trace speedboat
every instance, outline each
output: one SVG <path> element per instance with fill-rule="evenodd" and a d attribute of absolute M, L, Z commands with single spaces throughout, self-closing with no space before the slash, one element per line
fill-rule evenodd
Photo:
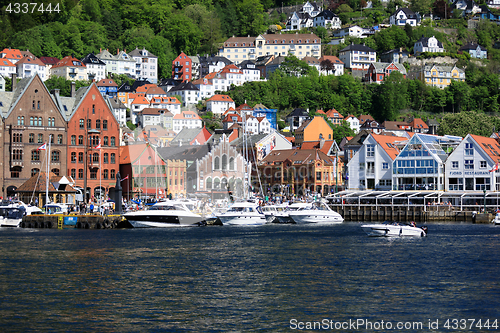
<path fill-rule="evenodd" d="M 289 223 L 296 223 L 290 218 L 287 208 L 288 210 L 288 205 L 267 205 L 262 207 L 262 211 L 263 211 L 265 216 L 268 223 L 280 223 L 284 224 Z"/>
<path fill-rule="evenodd" d="M 391 223 L 375 224 L 369 224 L 361 225 L 361 228 L 370 236 L 384 236 L 388 237 L 401 236 L 414 236 L 423 237 L 427 235 L 427 226 L 417 227 L 413 221 L 410 225 L 403 225 L 396 222 Z"/>
<path fill-rule="evenodd" d="M 254 203 L 248 202 L 237 202 L 232 205 L 226 212 L 221 214 L 218 216 L 221 221 L 223 225 L 261 225 L 266 223 L 266 218 L 260 206 Z"/>
<path fill-rule="evenodd" d="M 497 212 L 494 219 L 490 222 L 496 225 L 500 225 L 500 212 Z"/>
<path fill-rule="evenodd" d="M 147 227 L 164 227 L 187 226 L 194 226 L 203 225 L 204 220 L 201 216 L 190 211 L 184 203 L 176 201 L 166 201 L 164 202 L 159 202 L 153 205 L 147 210 L 136 211 L 125 213 L 124 216 L 131 225 L 136 228 Z"/>
<path fill-rule="evenodd" d="M 26 215 L 26 210 L 23 206 L 20 206 L 16 207 L 1 207 L 0 210 L 0 226 L 3 227 L 19 227 L 19 225 L 22 221 L 22 217 Z"/>
<path fill-rule="evenodd" d="M 290 205 L 288 211 L 290 217 L 296 224 L 312 223 L 333 224 L 342 223 L 344 219 L 340 214 L 330 209 L 323 201 L 317 201 L 312 203 L 295 203 Z"/>

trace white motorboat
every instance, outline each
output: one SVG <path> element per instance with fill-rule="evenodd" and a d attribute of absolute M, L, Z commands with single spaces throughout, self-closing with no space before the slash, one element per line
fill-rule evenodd
<path fill-rule="evenodd" d="M 325 203 L 320 201 L 318 201 L 311 203 L 294 203 L 289 206 L 288 211 L 290 217 L 296 224 L 312 223 L 333 224 L 342 223 L 344 219 L 340 214 L 330 209 Z"/>
<path fill-rule="evenodd" d="M 266 218 L 260 206 L 254 203 L 248 202 L 237 202 L 232 205 L 226 212 L 218 216 L 221 221 L 223 225 L 261 225 L 266 223 Z"/>
<path fill-rule="evenodd" d="M 190 211 L 183 202 L 176 201 L 164 201 L 151 206 L 148 210 L 136 211 L 125 213 L 124 216 L 131 225 L 136 228 L 147 227 L 165 227 L 192 226 L 203 225 L 204 221 L 201 216 Z"/>
<path fill-rule="evenodd" d="M 262 212 L 263 210 L 265 216 L 268 223 L 280 223 L 284 224 L 291 223 L 295 223 L 290 217 L 288 211 L 288 205 L 268 205 L 262 207 Z"/>
<path fill-rule="evenodd" d="M 427 235 L 427 227 L 417 227 L 413 222 L 409 225 L 403 225 L 394 221 L 393 223 L 373 224 L 365 224 L 360 227 L 370 236 L 383 236 L 387 237 L 402 236 L 412 236 L 423 237 Z"/>
<path fill-rule="evenodd" d="M 19 227 L 19 225 L 22 221 L 22 217 L 26 215 L 26 210 L 24 206 L 14 206 L 10 207 L 11 206 L 4 207 L 0 207 L 0 227 Z"/>
<path fill-rule="evenodd" d="M 496 225 L 500 225 L 500 212 L 497 212 L 494 219 L 490 222 Z"/>

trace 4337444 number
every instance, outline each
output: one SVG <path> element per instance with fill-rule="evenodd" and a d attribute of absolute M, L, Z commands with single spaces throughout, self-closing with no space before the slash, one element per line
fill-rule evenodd
<path fill-rule="evenodd" d="M 45 4 L 43 3 L 29 3 L 9 3 L 6 8 L 5 11 L 9 13 L 21 14 L 37 13 L 35 12 L 45 13 L 60 12 L 59 3 L 52 4 L 52 3 Z"/>
<path fill-rule="evenodd" d="M 499 326 L 497 319 L 493 320 L 488 319 L 484 320 L 478 319 L 480 320 L 472 319 L 449 319 L 444 323 L 443 327 L 449 330 L 455 330 L 459 329 L 461 330 L 484 329 L 488 330 L 492 329 L 493 330 L 497 330 Z"/>

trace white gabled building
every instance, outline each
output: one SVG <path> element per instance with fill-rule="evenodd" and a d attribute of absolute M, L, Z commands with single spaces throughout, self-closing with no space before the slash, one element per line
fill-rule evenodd
<path fill-rule="evenodd" d="M 353 70 L 368 70 L 371 64 L 376 62 L 376 51 L 364 45 L 356 44 L 351 44 L 339 52 L 339 58 L 344 64 L 345 68 L 349 68 Z"/>
<path fill-rule="evenodd" d="M 401 145 L 402 138 L 394 137 L 396 136 L 379 135 L 371 133 L 367 136 L 358 152 L 347 163 L 348 180 L 347 189 L 364 190 L 392 190 L 392 165 L 399 152 L 398 145 Z"/>
<path fill-rule="evenodd" d="M 181 110 L 181 104 L 176 97 L 153 97 L 150 102 L 150 106 L 153 108 L 161 109 L 165 109 L 169 111 L 174 115 L 180 114 Z"/>
<path fill-rule="evenodd" d="M 430 37 L 426 37 L 422 36 L 414 45 L 414 54 L 417 55 L 424 52 L 429 52 L 440 53 L 445 52 L 444 48 L 442 43 L 435 38 L 434 36 Z"/>
<path fill-rule="evenodd" d="M 181 97 L 181 102 L 184 107 L 188 106 L 195 105 L 200 101 L 199 89 L 194 85 L 190 82 L 183 82 L 178 85 L 173 87 L 166 93 L 168 97 L 173 97 L 177 95 Z"/>
<path fill-rule="evenodd" d="M 218 114 L 222 115 L 224 112 L 230 108 L 235 108 L 235 103 L 231 98 L 230 96 L 226 95 L 220 95 L 218 94 L 211 97 L 206 101 L 207 107 L 207 111 L 209 111 L 213 113 L 214 114 Z"/>
<path fill-rule="evenodd" d="M 333 29 L 331 30 L 341 29 L 341 21 L 339 17 L 335 14 L 329 10 L 323 10 L 323 11 L 313 18 L 313 26 L 316 27 L 320 26 L 323 27 L 327 29 Z"/>
<path fill-rule="evenodd" d="M 355 134 L 359 133 L 360 129 L 360 123 L 358 118 L 353 115 L 348 115 L 344 120 L 348 123 L 350 127 L 355 133 Z"/>
<path fill-rule="evenodd" d="M 270 133 L 271 131 L 271 124 L 268 119 L 264 116 L 260 117 L 256 117 L 259 123 L 258 133 Z"/>
<path fill-rule="evenodd" d="M 33 76 L 37 73 L 43 82 L 49 78 L 46 75 L 46 66 L 42 61 L 37 58 L 25 57 L 15 63 L 15 65 L 17 68 L 17 74 L 20 79 L 27 77 Z"/>
<path fill-rule="evenodd" d="M 418 15 L 408 8 L 401 8 L 397 10 L 390 16 L 390 25 L 404 26 L 408 24 L 411 26 L 415 27 L 420 24 L 420 15 Z"/>
<path fill-rule="evenodd" d="M 195 128 L 203 128 L 203 123 L 201 117 L 193 111 L 183 111 L 179 114 L 173 116 L 173 131 L 178 134 L 181 130 L 186 128 L 190 129 Z"/>
<path fill-rule="evenodd" d="M 497 139 L 468 134 L 449 156 L 445 163 L 446 181 L 445 189 L 449 191 L 500 191 L 500 170 L 496 167 L 500 162 L 500 145 Z"/>

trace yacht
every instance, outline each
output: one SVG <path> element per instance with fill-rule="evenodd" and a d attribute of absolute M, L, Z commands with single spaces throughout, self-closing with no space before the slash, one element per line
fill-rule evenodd
<path fill-rule="evenodd" d="M 494 219 L 490 222 L 496 225 L 500 225 L 500 212 L 497 212 Z"/>
<path fill-rule="evenodd" d="M 3 227 L 18 227 L 22 221 L 22 217 L 26 215 L 26 208 L 23 206 L 14 206 L 10 207 L 0 207 L 0 226 Z"/>
<path fill-rule="evenodd" d="M 373 224 L 369 224 L 361 225 L 361 228 L 370 236 L 383 236 L 387 237 L 400 236 L 412 236 L 423 237 L 427 235 L 427 226 L 417 227 L 414 222 L 411 222 L 410 225 L 403 225 L 397 222 L 391 222 L 393 223 Z"/>
<path fill-rule="evenodd" d="M 153 205 L 147 210 L 136 211 L 125 213 L 124 216 L 131 225 L 136 228 L 147 227 L 164 227 L 187 226 L 194 226 L 203 225 L 204 221 L 201 216 L 190 211 L 183 202 L 177 201 L 163 201 L 165 202 L 160 202 Z"/>
<path fill-rule="evenodd" d="M 288 205 L 267 205 L 262 207 L 262 211 L 264 212 L 266 219 L 268 223 L 284 223 L 282 224 L 291 223 L 295 223 L 290 217 L 288 211 Z"/>
<path fill-rule="evenodd" d="M 289 215 L 292 220 L 298 224 L 311 223 L 334 224 L 338 223 L 342 223 L 344 219 L 340 214 L 330 209 L 323 201 L 318 201 L 311 203 L 295 203 L 289 206 Z"/>
<path fill-rule="evenodd" d="M 232 205 L 226 212 L 221 214 L 218 216 L 221 221 L 223 225 L 261 225 L 266 223 L 266 217 L 263 212 L 260 206 L 254 203 L 248 202 L 237 202 Z"/>

